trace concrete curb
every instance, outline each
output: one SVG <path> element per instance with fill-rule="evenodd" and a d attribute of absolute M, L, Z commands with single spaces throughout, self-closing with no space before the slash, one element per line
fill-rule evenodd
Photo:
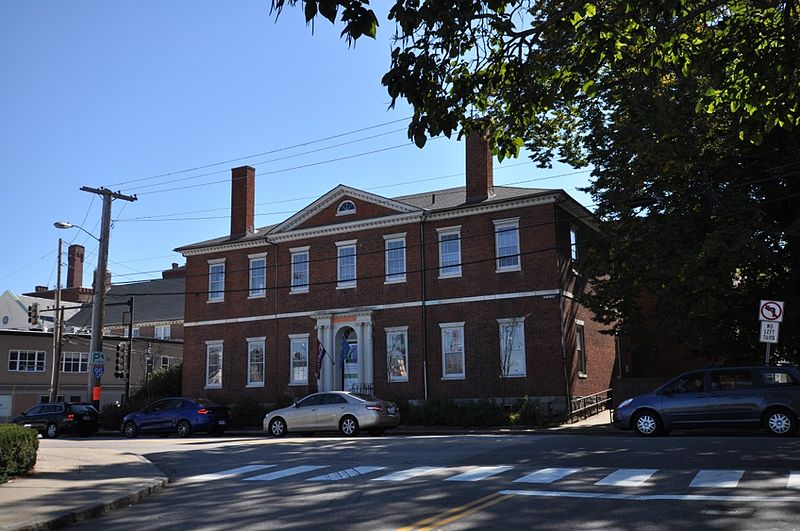
<path fill-rule="evenodd" d="M 115 510 L 138 502 L 147 496 L 156 493 L 165 487 L 169 482 L 168 477 L 162 477 L 155 480 L 150 480 L 142 487 L 136 491 L 125 494 L 111 500 L 87 505 L 51 518 L 33 522 L 24 523 L 7 529 L 11 529 L 23 531 L 41 531 L 61 528 L 73 523 L 101 516 Z M 148 459 L 141 457 L 145 461 L 150 463 Z"/>

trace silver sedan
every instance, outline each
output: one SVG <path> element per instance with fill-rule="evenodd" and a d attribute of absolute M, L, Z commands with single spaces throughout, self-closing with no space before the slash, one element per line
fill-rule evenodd
<path fill-rule="evenodd" d="M 400 422 L 399 410 L 394 403 L 382 400 L 366 394 L 340 391 L 332 391 L 308 395 L 291 406 L 269 412 L 265 417 L 263 423 L 263 430 L 276 437 L 283 437 L 289 432 L 299 432 L 305 435 L 310 435 L 318 431 L 338 431 L 347 436 L 355 436 L 361 429 L 365 429 L 372 435 L 381 435 L 385 429 L 397 426 Z"/>

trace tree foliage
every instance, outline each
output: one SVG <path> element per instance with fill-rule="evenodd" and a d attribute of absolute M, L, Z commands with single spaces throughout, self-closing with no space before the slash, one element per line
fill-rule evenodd
<path fill-rule="evenodd" d="M 600 320 L 617 331 L 646 337 L 646 313 L 658 316 L 660 326 L 703 352 L 753 351 L 758 343 L 756 305 L 761 297 L 787 300 L 787 320 L 781 330 L 782 354 L 795 357 L 800 343 L 800 258 L 800 158 L 798 92 L 800 88 L 800 7 L 796 0 L 533 0 L 512 2 L 496 0 L 397 0 L 387 13 L 396 30 L 391 66 L 381 79 L 393 101 L 404 98 L 415 109 L 408 134 L 420 148 L 430 136 L 459 134 L 479 127 L 487 132 L 498 157 L 516 156 L 524 145 L 542 167 L 557 159 L 576 166 L 593 166 L 592 194 L 603 230 L 584 268 L 597 290 L 587 300 Z M 365 1 L 273 0 L 273 10 L 302 3 L 309 22 L 319 13 L 334 23 L 338 13 L 348 41 L 375 34 L 377 17 Z"/>

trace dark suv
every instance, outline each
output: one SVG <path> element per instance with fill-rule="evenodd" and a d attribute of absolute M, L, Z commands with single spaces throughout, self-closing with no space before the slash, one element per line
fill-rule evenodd
<path fill-rule="evenodd" d="M 54 438 L 63 433 L 77 433 L 83 435 L 98 433 L 100 414 L 91 404 L 55 402 L 57 403 L 39 404 L 30 408 L 20 415 L 11 419 L 12 423 L 29 426 L 35 429 L 46 438 Z"/>
<path fill-rule="evenodd" d="M 614 423 L 617 428 L 632 429 L 641 436 L 654 436 L 676 429 L 710 426 L 721 427 L 762 427 L 772 434 L 779 436 L 790 436 L 796 432 L 800 415 L 800 372 L 794 366 L 753 366 L 749 367 L 718 367 L 687 372 L 669 381 L 652 392 L 622 401 L 614 412 Z"/>

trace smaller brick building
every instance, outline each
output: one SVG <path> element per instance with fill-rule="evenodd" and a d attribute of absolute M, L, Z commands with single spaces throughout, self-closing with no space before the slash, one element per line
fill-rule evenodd
<path fill-rule="evenodd" d="M 231 234 L 175 249 L 187 258 L 183 393 L 208 395 L 232 402 L 244 397 L 270 403 L 287 394 L 298 397 L 316 390 L 356 389 L 391 399 L 510 399 L 531 396 L 557 414 L 567 411 L 570 398 L 607 390 L 615 361 L 615 338 L 601 334 L 589 311 L 575 300 L 587 287 L 580 273 L 581 248 L 597 231 L 592 214 L 562 190 L 503 187 L 493 185 L 492 158 L 485 140 L 474 134 L 467 139 L 466 186 L 392 198 L 339 185 L 279 225 L 254 228 L 255 170 L 247 166 L 232 170 Z"/>

